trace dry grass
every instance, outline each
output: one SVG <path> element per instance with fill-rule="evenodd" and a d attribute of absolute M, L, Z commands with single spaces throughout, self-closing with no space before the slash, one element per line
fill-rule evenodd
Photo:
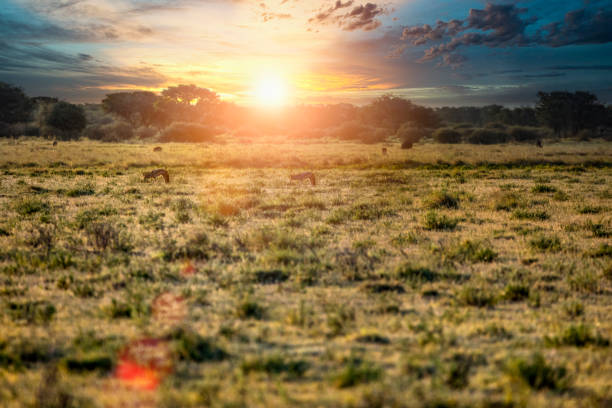
<path fill-rule="evenodd" d="M 0 202 L 0 398 L 6 406 L 46 405 L 143 406 L 242 406 L 246 407 L 317 406 L 605 406 L 611 402 L 612 279 L 609 238 L 612 227 L 612 144 L 566 143 L 545 146 L 544 150 L 522 145 L 487 146 L 419 144 L 407 152 L 394 145 L 384 158 L 378 145 L 337 144 L 165 145 L 161 153 L 144 144 L 61 143 L 55 148 L 43 141 L 0 142 Z M 136 392 L 115 380 L 120 353 L 131 341 L 153 337 L 169 348 L 170 373 L 155 392 Z M 315 170 L 320 184 L 288 183 L 289 168 Z M 159 166 L 170 170 L 172 183 L 142 182 L 142 172 Z M 160 315 L 157 307 L 160 297 L 177 300 L 177 308 Z M 442 192 L 453 198 L 453 205 L 431 205 Z M 452 221 L 454 228 L 429 228 L 432 219 Z M 517 217 L 514 212 L 546 213 L 548 217 Z"/>

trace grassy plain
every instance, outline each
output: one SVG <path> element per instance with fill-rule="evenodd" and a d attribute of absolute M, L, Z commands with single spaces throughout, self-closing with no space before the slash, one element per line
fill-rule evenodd
<path fill-rule="evenodd" d="M 267 143 L 211 145 L 164 144 L 160 153 L 149 144 L 58 143 L 19 140 L 0 143 L 0 402 L 7 407 L 31 406 L 398 407 L 561 407 L 608 406 L 612 405 L 612 221 L 612 143 L 550 143 L 541 150 L 529 145 L 474 146 L 422 143 L 407 151 L 389 143 L 389 155 L 381 155 L 381 145 L 334 143 Z M 141 338 L 152 339 L 165 351 L 151 375 L 162 380 L 156 390 L 142 391 L 118 378 L 127 344 Z M 142 182 L 142 172 L 166 167 L 172 182 Z M 318 185 L 288 181 L 291 172 L 315 170 Z M 157 308 L 160 294 L 171 300 L 162 314 Z"/>

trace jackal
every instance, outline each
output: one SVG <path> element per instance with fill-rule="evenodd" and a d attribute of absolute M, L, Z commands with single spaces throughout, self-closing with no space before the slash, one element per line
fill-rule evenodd
<path fill-rule="evenodd" d="M 294 180 L 300 180 L 309 179 L 312 185 L 314 186 L 316 185 L 316 181 L 315 176 L 312 172 L 306 172 L 298 174 L 290 175 L 290 182 Z"/>
<path fill-rule="evenodd" d="M 162 175 L 166 183 L 170 183 L 169 173 L 164 169 L 157 169 L 147 173 L 143 173 L 144 179 L 145 182 L 149 179 L 154 179 Z"/>

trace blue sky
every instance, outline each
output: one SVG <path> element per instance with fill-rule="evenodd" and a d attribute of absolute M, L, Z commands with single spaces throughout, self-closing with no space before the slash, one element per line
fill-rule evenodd
<path fill-rule="evenodd" d="M 603 102 L 612 103 L 612 0 L 521 1 L 417 0 L 376 1 L 339 0 L 156 0 L 3 0 L 0 16 L 0 80 L 22 86 L 29 95 L 55 96 L 75 102 L 97 102 L 108 92 L 136 89 L 158 90 L 180 83 L 191 83 L 217 91 L 223 98 L 245 104 L 255 104 L 257 84 L 275 82 L 286 90 L 288 103 L 366 102 L 386 92 L 407 97 L 418 103 L 432 106 L 501 104 L 513 106 L 533 104 L 537 90 L 586 90 L 596 93 Z"/>

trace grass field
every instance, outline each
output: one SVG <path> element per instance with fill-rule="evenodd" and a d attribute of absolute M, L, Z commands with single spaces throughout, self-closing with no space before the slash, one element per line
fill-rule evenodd
<path fill-rule="evenodd" d="M 0 402 L 5 407 L 132 406 L 193 407 L 604 407 L 612 404 L 612 143 L 547 143 L 542 150 L 529 145 L 472 146 L 422 143 L 407 151 L 390 144 L 388 156 L 381 155 L 381 145 L 264 143 L 212 145 L 164 144 L 160 153 L 149 144 L 50 143 L 49 141 L 0 141 Z M 166 167 L 172 182 L 142 182 L 142 172 Z M 292 172 L 314 170 L 318 185 L 288 181 Z"/>

